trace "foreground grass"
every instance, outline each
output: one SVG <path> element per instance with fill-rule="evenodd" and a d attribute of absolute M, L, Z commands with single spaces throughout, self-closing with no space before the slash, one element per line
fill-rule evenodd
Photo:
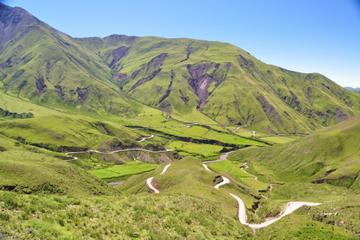
<path fill-rule="evenodd" d="M 106 197 L 99 197 L 78 199 L 62 196 L 22 195 L 0 192 L 0 204 L 1 208 L 0 217 L 0 228 L 1 234 L 16 239 L 128 239 L 132 238 L 147 239 L 229 239 L 248 238 L 252 235 L 249 229 L 240 226 L 235 218 L 224 216 L 218 208 L 200 199 L 184 195 L 152 196 Z"/>

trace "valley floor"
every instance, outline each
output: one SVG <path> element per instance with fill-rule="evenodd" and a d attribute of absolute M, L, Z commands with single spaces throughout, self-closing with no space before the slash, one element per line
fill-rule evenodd
<path fill-rule="evenodd" d="M 161 111 L 149 108 L 145 113 L 132 119 L 127 119 L 111 115 L 97 116 L 75 111 L 56 110 L 4 95 L 9 102 L 19 101 L 11 107 L 13 112 L 25 113 L 30 111 L 34 114 L 26 118 L 0 118 L 0 239 L 185 239 L 357 239 L 360 233 L 359 152 L 358 139 L 359 119 L 351 120 L 344 124 L 309 136 L 276 136 L 271 143 L 268 135 L 262 139 L 240 135 L 233 131 L 208 123 L 205 115 L 202 124 L 183 123 L 185 119 L 168 119 Z"/>

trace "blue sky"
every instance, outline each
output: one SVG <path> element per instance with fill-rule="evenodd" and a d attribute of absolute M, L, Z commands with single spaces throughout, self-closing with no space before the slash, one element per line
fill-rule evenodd
<path fill-rule="evenodd" d="M 34 1 L 22 0 L 13 0 L 6 3 L 12 6 L 21 6 L 42 20 L 61 31 L 76 37 L 95 36 L 104 36 L 116 33 L 121 34 L 143 36 L 150 35 L 168 37 L 182 37 L 229 42 L 238 46 L 248 51 L 258 58 L 268 63 L 303 72 L 321 72 L 342 86 L 360 87 L 360 0 L 232 0 L 136 0 L 126 1 L 112 0 L 100 1 L 70 0 L 60 1 L 38 0 Z"/>

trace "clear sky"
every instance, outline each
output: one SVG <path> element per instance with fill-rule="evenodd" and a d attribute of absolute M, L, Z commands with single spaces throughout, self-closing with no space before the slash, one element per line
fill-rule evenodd
<path fill-rule="evenodd" d="M 167 37 L 184 37 L 209 40 L 216 40 L 232 43 L 248 51 L 258 58 L 268 63 L 294 70 L 305 72 L 321 72 L 342 86 L 360 87 L 360 0 L 231 0 L 106 0 L 102 1 L 88 0 L 67 0 L 61 1 L 39 0 L 34 1 L 22 0 L 9 0 L 4 2 L 12 6 L 21 6 L 42 20 L 61 31 L 76 37 L 99 36 L 104 36 L 116 33 L 121 34 L 141 36 L 149 35 Z"/>

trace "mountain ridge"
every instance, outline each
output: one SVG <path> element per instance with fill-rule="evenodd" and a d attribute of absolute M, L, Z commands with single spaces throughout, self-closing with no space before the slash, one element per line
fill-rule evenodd
<path fill-rule="evenodd" d="M 342 88 L 321 74 L 315 73 L 300 73 L 265 63 L 257 59 L 244 50 L 230 43 L 181 38 L 140 37 L 115 34 L 103 37 L 74 38 L 47 25 L 21 8 L 13 8 L 2 5 L 0 18 L 2 32 L 10 32 L 8 37 L 0 43 L 1 54 L 0 59 L 0 78 L 5 92 L 43 104 L 81 109 L 99 114 L 105 113 L 127 115 L 135 115 L 140 113 L 144 107 L 148 106 L 160 109 L 168 115 L 177 114 L 189 116 L 195 112 L 205 115 L 224 126 L 249 128 L 260 131 L 278 133 L 284 132 L 293 133 L 305 133 L 321 127 L 331 125 L 359 113 L 360 109 L 360 97 Z M 18 37 L 9 42 L 5 40 L 14 34 L 15 31 Z M 4 16 L 10 16 L 5 22 Z"/>

